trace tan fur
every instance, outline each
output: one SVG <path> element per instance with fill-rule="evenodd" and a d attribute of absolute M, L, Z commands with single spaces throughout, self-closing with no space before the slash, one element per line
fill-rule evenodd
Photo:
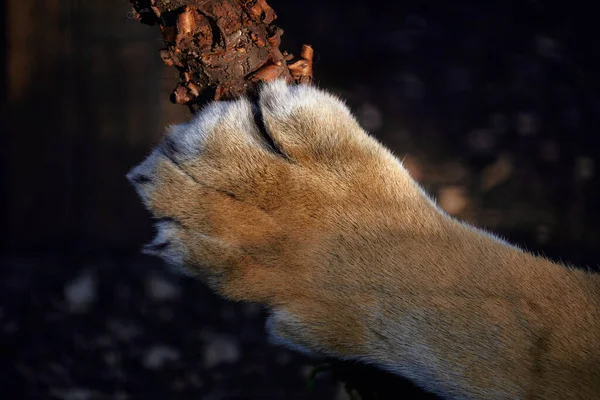
<path fill-rule="evenodd" d="M 187 124 L 172 128 L 167 140 L 143 163 L 128 175 L 147 206 L 161 222 L 157 239 L 147 250 L 198 274 L 219 293 L 231 299 L 261 302 L 273 310 L 268 327 L 280 342 L 302 350 L 369 362 L 411 379 L 427 389 L 452 399 L 600 399 L 600 276 L 553 264 L 453 219 L 441 212 L 389 151 L 362 130 L 343 103 L 331 95 L 312 87 L 289 87 L 280 81 L 264 86 L 256 111 L 247 99 L 212 104 Z M 261 119 L 272 146 L 264 138 L 256 119 Z"/>

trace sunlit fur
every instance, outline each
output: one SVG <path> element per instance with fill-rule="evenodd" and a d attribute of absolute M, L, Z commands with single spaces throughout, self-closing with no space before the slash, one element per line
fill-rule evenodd
<path fill-rule="evenodd" d="M 145 249 L 171 263 L 180 264 L 226 298 L 263 303 L 273 311 L 267 327 L 275 341 L 304 352 L 328 354 L 345 359 L 361 360 L 409 378 L 426 389 L 453 399 L 600 399 L 600 280 L 597 276 L 549 262 L 443 214 L 412 179 L 395 156 L 362 129 L 341 100 L 312 86 L 289 86 L 279 81 L 264 86 L 256 103 L 246 99 L 210 104 L 188 123 L 171 127 L 165 139 L 142 164 L 128 175 L 148 209 L 159 219 L 157 239 Z"/>

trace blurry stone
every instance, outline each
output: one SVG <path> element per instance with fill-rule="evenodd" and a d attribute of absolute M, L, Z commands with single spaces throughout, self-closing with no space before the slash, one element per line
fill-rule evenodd
<path fill-rule="evenodd" d="M 238 361 L 240 357 L 240 349 L 239 345 L 235 339 L 231 337 L 222 335 L 224 336 L 215 337 L 207 343 L 204 350 L 203 363 L 206 368 L 212 368 L 223 363 L 234 363 Z"/>
<path fill-rule="evenodd" d="M 69 308 L 72 312 L 84 312 L 96 301 L 96 285 L 97 287 L 96 279 L 90 271 L 85 271 L 80 275 L 65 286 L 64 291 L 64 297 L 68 304 Z"/>
<path fill-rule="evenodd" d="M 518 134 L 525 136 L 530 136 L 534 135 L 538 132 L 539 128 L 539 123 L 537 118 L 534 114 L 522 112 L 517 114 L 516 119 L 516 129 Z"/>
<path fill-rule="evenodd" d="M 377 131 L 381 128 L 382 124 L 382 117 L 381 113 L 377 107 L 370 103 L 365 103 L 358 109 L 358 118 L 361 125 L 365 130 L 372 132 Z"/>
<path fill-rule="evenodd" d="M 508 180 L 512 173 L 513 169 L 513 165 L 511 160 L 508 156 L 504 155 L 498 158 L 495 162 L 485 167 L 481 174 L 480 188 L 484 191 L 488 191 Z"/>
<path fill-rule="evenodd" d="M 467 138 L 469 147 L 473 152 L 478 153 L 484 153 L 488 152 L 494 148 L 496 142 L 493 134 L 491 130 L 487 129 L 475 129 L 469 133 Z"/>
<path fill-rule="evenodd" d="M 157 370 L 161 368 L 168 363 L 178 361 L 181 357 L 179 352 L 175 349 L 171 347 L 163 345 L 156 345 L 147 350 L 142 362 L 145 368 Z"/>
<path fill-rule="evenodd" d="M 446 212 L 451 215 L 457 215 L 466 208 L 469 202 L 465 188 L 460 186 L 445 186 L 438 191 L 438 205 Z"/>
<path fill-rule="evenodd" d="M 149 296 L 156 301 L 161 302 L 175 299 L 179 297 L 181 293 L 181 288 L 177 285 L 165 279 L 163 276 L 152 274 L 146 280 L 146 290 Z"/>
<path fill-rule="evenodd" d="M 141 329 L 136 325 L 131 322 L 124 322 L 117 320 L 113 318 L 109 318 L 107 322 L 108 329 L 114 336 L 120 340 L 127 341 L 131 340 L 135 338 L 142 333 Z"/>
<path fill-rule="evenodd" d="M 593 178 L 595 173 L 595 163 L 593 159 L 589 157 L 582 156 L 576 160 L 575 169 L 575 176 L 580 180 L 588 180 Z"/>
<path fill-rule="evenodd" d="M 104 359 L 106 363 L 110 366 L 115 366 L 115 365 L 120 363 L 120 356 L 117 352 L 113 351 L 107 351 L 109 352 L 104 353 Z"/>
<path fill-rule="evenodd" d="M 552 140 L 547 140 L 542 143 L 540 147 L 540 155 L 543 160 L 549 162 L 554 162 L 558 161 L 560 154 L 560 150 L 557 142 Z"/>

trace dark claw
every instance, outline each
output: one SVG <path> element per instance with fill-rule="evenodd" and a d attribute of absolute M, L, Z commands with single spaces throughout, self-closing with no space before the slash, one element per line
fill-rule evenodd
<path fill-rule="evenodd" d="M 132 177 L 131 176 L 131 180 L 133 183 L 140 184 L 146 184 L 152 182 L 152 179 L 147 176 L 139 174 Z"/>
<path fill-rule="evenodd" d="M 143 250 L 149 252 L 159 252 L 165 249 L 169 246 L 170 246 L 170 242 L 167 241 L 165 242 L 155 244 L 153 243 L 148 244 L 143 247 Z"/>

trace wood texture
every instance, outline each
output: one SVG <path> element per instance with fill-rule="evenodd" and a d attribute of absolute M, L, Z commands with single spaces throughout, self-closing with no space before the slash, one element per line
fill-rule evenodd
<path fill-rule="evenodd" d="M 165 65 L 175 67 L 179 72 L 179 83 L 173 92 L 172 99 L 175 103 L 188 105 L 194 111 L 198 105 L 209 99 L 219 100 L 238 97 L 252 90 L 254 83 L 282 78 L 290 82 L 309 83 L 312 79 L 312 47 L 303 44 L 299 58 L 295 59 L 293 55 L 279 49 L 283 30 L 275 25 L 276 14 L 265 0 L 248 1 L 244 0 L 132 0 L 135 18 L 146 24 L 159 26 L 166 48 L 160 50 L 160 56 Z"/>

